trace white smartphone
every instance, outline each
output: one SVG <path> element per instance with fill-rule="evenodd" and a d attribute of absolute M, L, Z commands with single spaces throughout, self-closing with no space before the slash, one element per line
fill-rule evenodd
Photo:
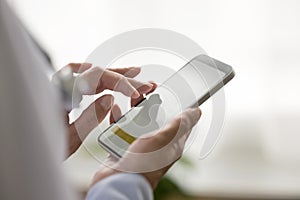
<path fill-rule="evenodd" d="M 138 137 L 161 128 L 172 118 L 187 108 L 200 106 L 204 102 L 233 78 L 235 74 L 232 67 L 206 55 L 199 55 L 190 61 L 156 88 L 152 93 L 148 95 L 137 105 L 133 107 L 116 122 L 112 124 L 98 136 L 98 141 L 101 146 L 110 153 L 118 158 L 122 157 L 132 142 L 134 142 Z"/>

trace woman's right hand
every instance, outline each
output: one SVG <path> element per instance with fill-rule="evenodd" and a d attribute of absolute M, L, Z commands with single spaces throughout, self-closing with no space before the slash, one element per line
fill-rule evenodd
<path fill-rule="evenodd" d="M 195 108 L 187 110 L 172 120 L 162 129 L 158 131 L 139 138 L 131 144 L 127 152 L 122 158 L 118 160 L 110 155 L 108 158 L 95 175 L 92 181 L 91 186 L 105 178 L 114 174 L 123 172 L 138 173 L 146 178 L 153 189 L 155 188 L 161 178 L 168 170 L 182 155 L 184 146 L 189 134 L 200 118 L 201 112 L 199 108 Z M 120 108 L 116 104 L 113 108 L 112 113 L 114 113 L 114 120 L 121 116 Z"/>

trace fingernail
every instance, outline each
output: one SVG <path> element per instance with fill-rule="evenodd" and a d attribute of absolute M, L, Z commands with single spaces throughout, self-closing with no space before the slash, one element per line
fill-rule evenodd
<path fill-rule="evenodd" d="M 149 83 L 153 86 L 151 87 L 156 87 L 158 85 L 153 81 L 149 81 Z"/>
<path fill-rule="evenodd" d="M 132 98 L 138 98 L 140 96 L 139 92 L 135 90 L 132 95 Z"/>
<path fill-rule="evenodd" d="M 146 85 L 145 89 L 142 90 L 145 90 L 141 92 L 145 93 L 150 92 L 152 90 L 153 86 L 151 83 L 144 83 L 145 87 Z"/>
<path fill-rule="evenodd" d="M 107 110 L 111 108 L 113 104 L 114 100 L 113 96 L 109 95 L 106 95 L 108 96 L 105 96 L 101 99 L 100 104 L 104 110 Z"/>
<path fill-rule="evenodd" d="M 145 84 L 152 89 L 154 86 L 154 84 L 148 82 L 148 83 Z"/>

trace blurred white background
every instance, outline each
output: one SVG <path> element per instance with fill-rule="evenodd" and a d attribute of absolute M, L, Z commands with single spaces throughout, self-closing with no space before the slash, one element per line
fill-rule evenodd
<path fill-rule="evenodd" d="M 300 1 L 281 0 L 245 0 L 190 0 L 186 1 L 164 0 L 130 0 L 124 1 L 118 0 L 50 0 L 46 1 L 32 0 L 10 0 L 10 2 L 26 25 L 42 45 L 50 54 L 57 69 L 71 62 L 83 62 L 90 53 L 100 44 L 111 37 L 125 31 L 148 27 L 168 29 L 184 34 L 202 46 L 209 55 L 233 66 L 236 72 L 236 78 L 225 88 L 227 105 L 226 119 L 221 139 L 212 154 L 204 160 L 193 159 L 194 167 L 187 170 L 176 165 L 169 173 L 188 193 L 206 196 L 271 197 L 300 197 L 300 87 Z M 75 155 L 65 163 L 65 167 L 77 185 L 84 188 L 88 182 L 98 164 L 91 158 L 82 159 L 80 153 Z M 182 176 L 186 177 L 182 184 Z"/>

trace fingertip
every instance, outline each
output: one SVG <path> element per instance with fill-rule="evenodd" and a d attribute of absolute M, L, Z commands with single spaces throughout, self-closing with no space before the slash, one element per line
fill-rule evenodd
<path fill-rule="evenodd" d="M 111 124 L 116 122 L 117 121 L 121 118 L 122 114 L 120 107 L 116 104 L 115 103 L 112 107 L 110 114 L 110 122 Z"/>
<path fill-rule="evenodd" d="M 101 99 L 99 99 L 100 102 L 99 103 L 104 110 L 109 110 L 113 105 L 114 101 L 114 97 L 111 95 L 108 94 L 103 96 L 102 95 Z"/>
<path fill-rule="evenodd" d="M 200 118 L 202 113 L 201 112 L 200 108 L 198 107 L 194 108 L 192 110 L 193 113 L 192 116 L 194 122 L 196 123 Z"/>
<path fill-rule="evenodd" d="M 143 84 L 146 86 L 143 92 L 144 93 L 146 94 L 152 91 L 154 86 L 152 85 L 154 84 L 148 83 Z"/>
<path fill-rule="evenodd" d="M 200 116 L 202 114 L 201 109 L 198 107 L 194 108 L 193 107 L 193 111 L 198 113 Z"/>
<path fill-rule="evenodd" d="M 136 90 L 135 89 L 131 96 L 133 98 L 138 98 L 140 95 L 140 93 Z"/>
<path fill-rule="evenodd" d="M 142 86 L 138 88 L 138 90 L 140 93 L 141 94 L 148 94 L 152 92 L 155 88 L 155 87 L 152 83 L 148 82 L 145 83 L 144 82 Z"/>
<path fill-rule="evenodd" d="M 158 84 L 153 81 L 149 81 L 150 84 L 152 84 L 152 88 L 155 88 L 153 89 L 157 88 Z"/>
<path fill-rule="evenodd" d="M 112 111 L 114 115 L 114 117 L 117 121 L 122 115 L 122 113 L 120 107 L 119 108 L 118 104 L 114 104 L 112 108 Z"/>

